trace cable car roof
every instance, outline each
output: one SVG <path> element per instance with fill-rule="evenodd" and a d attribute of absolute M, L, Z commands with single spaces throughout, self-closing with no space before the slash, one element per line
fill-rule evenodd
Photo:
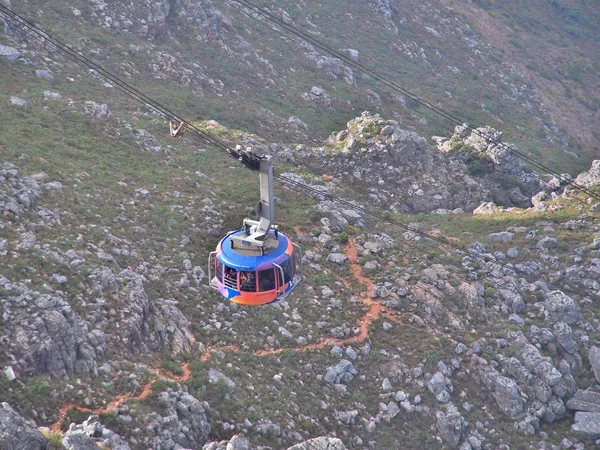
<path fill-rule="evenodd" d="M 236 243 L 238 247 L 234 249 L 231 248 L 231 236 L 245 231 L 242 229 L 230 234 L 221 240 L 217 249 L 218 255 L 218 259 L 227 266 L 238 270 L 249 271 L 269 269 L 273 267 L 273 263 L 281 264 L 287 260 L 294 252 L 293 245 L 290 239 L 282 233 L 278 233 L 278 240 L 276 248 L 274 245 L 267 248 L 264 255 L 261 255 L 259 250 L 245 249 Z M 274 233 L 271 231 L 271 237 L 274 243 Z"/>

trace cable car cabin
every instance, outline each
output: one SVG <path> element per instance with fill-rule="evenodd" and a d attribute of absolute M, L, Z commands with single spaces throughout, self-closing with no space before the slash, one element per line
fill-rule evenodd
<path fill-rule="evenodd" d="M 297 270 L 296 261 L 301 261 L 301 255 L 299 247 L 283 234 L 271 229 L 263 247 L 258 248 L 235 239 L 248 234 L 245 228 L 229 234 L 220 241 L 215 252 L 209 258 L 209 270 L 210 284 L 218 289 L 222 296 L 236 303 L 247 305 L 262 305 L 274 302 L 284 298 L 297 286 L 301 279 L 301 269 Z"/>
<path fill-rule="evenodd" d="M 208 272 L 209 284 L 230 301 L 246 305 L 264 305 L 285 298 L 302 280 L 301 262 L 302 258 L 300 247 L 295 244 L 286 236 L 278 231 L 274 224 L 273 168 L 269 157 L 255 157 L 259 164 L 247 166 L 260 172 L 260 201 L 255 209 L 259 220 L 244 219 L 242 229 L 228 233 L 219 243 L 215 251 L 210 253 L 208 260 Z"/>

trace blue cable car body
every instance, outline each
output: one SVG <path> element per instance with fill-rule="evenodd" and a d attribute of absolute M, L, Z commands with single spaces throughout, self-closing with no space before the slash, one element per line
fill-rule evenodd
<path fill-rule="evenodd" d="M 256 208 L 260 221 L 244 219 L 243 228 L 229 233 L 219 242 L 215 251 L 209 255 L 208 270 L 210 285 L 219 291 L 222 296 L 233 302 L 246 305 L 263 305 L 283 299 L 302 281 L 301 261 L 302 257 L 300 248 L 272 224 L 274 213 L 272 180 L 273 170 L 269 158 L 260 159 L 261 200 Z"/>

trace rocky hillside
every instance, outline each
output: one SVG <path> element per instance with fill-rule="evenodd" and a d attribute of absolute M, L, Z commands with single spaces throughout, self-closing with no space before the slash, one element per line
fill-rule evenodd
<path fill-rule="evenodd" d="M 373 69 L 473 126 L 492 125 L 522 149 L 566 171 L 582 171 L 597 153 L 598 97 L 598 10 L 593 3 L 567 0 L 509 3 L 484 0 L 462 5 L 443 0 L 415 3 L 411 2 L 374 0 L 360 3 L 321 4 L 309 1 L 287 3 L 256 2 L 276 16 L 345 54 L 352 60 Z M 173 104 L 190 118 L 213 119 L 226 125 L 252 130 L 273 140 L 292 142 L 320 141 L 364 110 L 376 110 L 423 135 L 449 135 L 453 126 L 400 93 L 380 85 L 338 59 L 300 40 L 273 31 L 273 27 L 235 2 L 193 1 L 149 1 L 129 3 L 97 1 L 89 3 L 72 0 L 56 4 L 34 0 L 9 2 L 17 12 L 35 11 L 41 26 L 62 32 L 57 36 L 138 87 L 144 87 L 161 101 Z M 38 65 L 50 69 L 62 67 L 64 62 L 52 49 L 32 42 L 14 25 L 3 20 L 4 30 L 0 44 L 15 48 L 24 60 L 36 55 L 53 58 L 38 58 Z"/>
<path fill-rule="evenodd" d="M 206 260 L 222 235 L 238 226 L 258 199 L 258 179 L 237 162 L 187 135 L 183 141 L 168 140 L 168 123 L 68 61 L 50 46 L 32 41 L 14 23 L 0 21 L 0 269 L 0 449 L 102 449 L 305 450 L 458 448 L 462 449 L 593 448 L 600 442 L 600 161 L 571 146 L 585 164 L 554 167 L 594 193 L 585 196 L 555 178 L 530 170 L 511 149 L 528 152 L 528 138 L 513 141 L 515 127 L 526 117 L 556 143 L 576 139 L 558 123 L 578 119 L 565 99 L 564 117 L 549 109 L 517 63 L 510 71 L 479 23 L 504 27 L 510 12 L 507 5 L 477 1 L 464 6 L 424 3 L 419 7 L 384 0 L 345 7 L 305 2 L 271 8 L 287 21 L 309 28 L 315 36 L 324 37 L 327 22 L 347 54 L 390 71 L 388 50 L 411 58 L 401 69 L 416 87 L 431 84 L 427 74 L 437 73 L 434 90 L 446 90 L 444 72 L 479 80 L 466 99 L 457 85 L 439 98 L 465 106 L 476 102 L 473 92 L 490 96 L 482 130 L 495 138 L 489 141 L 461 126 L 444 129 L 415 117 L 406 98 L 389 98 L 343 64 L 304 45 L 264 34 L 264 26 L 228 3 L 184 2 L 24 2 L 1 0 L 19 12 L 36 11 L 37 21 L 160 101 L 199 120 L 194 125 L 231 145 L 240 144 L 274 156 L 278 173 L 310 185 L 321 194 L 313 198 L 284 184 L 277 185 L 277 222 L 302 247 L 305 280 L 287 301 L 257 309 L 228 303 L 206 285 Z M 558 14 L 580 25 L 561 34 L 566 49 L 585 44 L 595 11 L 587 6 L 555 2 L 535 19 L 555 31 Z M 515 29 L 514 41 L 537 42 L 545 27 L 535 33 Z M 583 69 L 580 92 L 591 92 L 595 82 Z M 364 213 L 363 207 L 408 227 L 399 227 Z M 383 41 L 389 48 L 373 54 L 370 39 Z M 533 17 L 537 3 L 531 1 L 518 17 Z M 517 107 L 509 118 L 495 119 L 506 106 Z M 358 208 L 337 204 L 332 195 L 346 199 Z M 561 161 L 561 143 L 548 161 Z M 350 28 L 367 36 L 356 42 Z M 593 62 L 594 52 L 579 57 Z M 413 80 L 419 66 L 421 85 Z M 490 70 L 478 72 L 483 60 Z"/>

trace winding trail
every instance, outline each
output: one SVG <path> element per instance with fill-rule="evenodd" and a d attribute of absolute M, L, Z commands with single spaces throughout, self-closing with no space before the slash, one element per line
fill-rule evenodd
<path fill-rule="evenodd" d="M 75 409 L 97 415 L 110 413 L 114 411 L 125 402 L 132 399 L 139 400 L 148 397 L 152 390 L 152 384 L 156 381 L 161 380 L 179 382 L 186 382 L 192 375 L 188 362 L 182 366 L 183 374 L 179 376 L 172 374 L 167 374 L 163 371 L 156 369 L 151 369 L 155 376 L 153 380 L 147 383 L 139 394 L 126 394 L 120 395 L 104 407 L 92 408 L 82 406 L 72 402 L 69 402 L 62 405 L 58 413 L 59 419 L 49 427 L 53 431 L 60 432 L 62 423 L 66 418 L 68 413 L 71 409 Z"/>
<path fill-rule="evenodd" d="M 375 287 L 370 279 L 362 275 L 361 267 L 357 263 L 357 251 L 355 241 L 350 239 L 345 249 L 345 253 L 349 260 L 352 275 L 364 288 L 361 295 L 362 302 L 370 309 L 358 320 L 359 334 L 341 339 L 326 338 L 318 342 L 299 347 L 285 347 L 274 349 L 254 351 L 253 355 L 261 357 L 266 356 L 276 355 L 289 350 L 300 352 L 322 349 L 334 343 L 340 346 L 364 341 L 368 338 L 369 328 L 373 321 L 382 316 L 396 322 L 401 322 L 402 317 L 410 313 L 399 313 L 388 311 L 380 304 L 371 299 L 369 293 L 373 291 Z M 156 376 L 144 386 L 141 392 L 137 395 L 133 393 L 120 395 L 104 407 L 90 408 L 69 402 L 62 405 L 58 413 L 58 420 L 49 428 L 57 432 L 61 432 L 61 425 L 66 418 L 69 411 L 75 409 L 97 415 L 111 413 L 128 400 L 140 400 L 149 396 L 152 391 L 152 384 L 156 381 L 160 380 L 178 382 L 185 382 L 192 376 L 188 363 L 182 366 L 183 375 L 179 376 L 156 369 L 150 371 Z M 203 362 L 208 361 L 212 355 L 212 351 L 222 351 L 227 350 L 240 353 L 239 347 L 232 345 L 218 347 L 207 347 L 201 358 Z M 337 277 L 347 289 L 351 288 L 350 283 L 341 277 Z M 298 235 L 303 234 L 299 227 L 294 227 Z"/>

